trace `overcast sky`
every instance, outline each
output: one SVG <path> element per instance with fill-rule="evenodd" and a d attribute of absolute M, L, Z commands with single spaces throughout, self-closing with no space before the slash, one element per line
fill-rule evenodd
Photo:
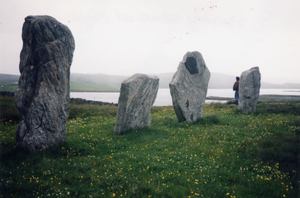
<path fill-rule="evenodd" d="M 156 73 L 175 72 L 179 63 L 186 52 L 196 50 L 201 52 L 211 72 L 239 75 L 242 71 L 254 66 L 259 66 L 262 74 L 263 81 L 276 82 L 291 82 L 300 83 L 300 66 L 299 62 L 300 54 L 300 0 L 25 0 L 0 0 L 0 73 L 18 74 L 19 56 L 22 47 L 21 32 L 24 19 L 27 15 L 51 15 L 70 28 L 75 39 L 76 47 L 71 72 L 76 73 L 100 73 L 126 75 L 137 73 Z"/>

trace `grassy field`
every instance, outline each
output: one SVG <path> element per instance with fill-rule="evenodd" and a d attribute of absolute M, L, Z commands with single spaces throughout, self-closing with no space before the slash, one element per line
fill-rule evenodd
<path fill-rule="evenodd" d="M 8 91 L 13 92 L 17 89 L 17 84 L 2 84 L 0 81 L 0 92 L 4 91 Z"/>
<path fill-rule="evenodd" d="M 196 197 L 211 198 L 216 197 L 241 198 L 260 197 L 264 198 L 289 197 L 298 197 L 299 186 L 300 103 L 276 103 L 272 104 L 260 103 L 258 107 L 258 113 L 247 115 L 237 112 L 234 105 L 222 105 L 214 104 L 205 106 L 205 117 L 196 124 L 178 123 L 172 107 L 157 107 L 152 110 L 152 127 L 145 129 L 131 131 L 127 134 L 120 136 L 113 135 L 112 131 L 115 123 L 116 107 L 107 105 L 85 104 L 79 104 L 71 103 L 70 118 L 68 122 L 68 137 L 66 143 L 50 150 L 34 154 L 30 154 L 15 150 L 15 133 L 17 116 L 2 120 L 0 127 L 1 160 L 0 171 L 0 188 L 2 197 Z M 9 106 L 10 102 L 7 98 L 2 106 Z M 8 115 L 13 115 L 13 109 Z"/>

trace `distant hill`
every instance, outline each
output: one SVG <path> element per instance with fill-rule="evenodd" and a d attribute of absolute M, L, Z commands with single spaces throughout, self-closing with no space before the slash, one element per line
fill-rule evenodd
<path fill-rule="evenodd" d="M 71 91 L 80 91 L 78 92 L 84 91 L 89 92 L 96 91 L 100 91 L 104 92 L 109 91 L 119 91 L 121 82 L 128 77 L 126 76 L 109 75 L 103 74 L 84 74 L 72 73 L 70 82 L 71 86 Z M 16 88 L 18 83 L 19 75 L 4 74 L 0 74 L 0 91 L 15 91 Z"/>
<path fill-rule="evenodd" d="M 236 76 L 219 73 L 211 73 L 211 75 L 209 83 L 209 88 L 218 89 L 231 89 L 235 81 L 235 77 Z M 300 89 L 300 84 L 296 83 L 291 83 L 277 84 L 273 83 L 263 82 L 261 88 L 270 89 Z M 161 74 L 157 74 L 160 80 L 160 88 L 168 88 L 173 75 L 173 73 L 163 73 Z"/>
<path fill-rule="evenodd" d="M 18 83 L 19 75 L 5 74 L 0 74 L 0 91 L 15 91 L 17 87 Z"/>
<path fill-rule="evenodd" d="M 219 73 L 211 73 L 211 77 L 209 83 L 209 88 L 221 88 L 219 89 L 231 88 L 235 80 L 235 76 L 228 75 Z M 160 80 L 160 87 L 163 88 L 169 88 L 169 83 L 171 80 L 173 76 L 173 73 L 165 73 L 161 74 L 157 74 Z"/>
<path fill-rule="evenodd" d="M 120 87 L 122 81 L 125 80 L 128 76 L 111 75 L 101 74 L 87 74 L 71 73 L 71 91 L 101 92 L 112 91 L 119 91 Z M 220 73 L 212 73 L 209 84 L 209 88 L 223 89 L 227 89 L 227 88 L 231 89 L 233 84 L 235 80 L 235 76 L 228 75 Z M 15 91 L 16 87 L 17 87 L 19 75 L 4 74 L 0 74 L 0 91 Z M 275 84 L 264 82 L 262 82 L 262 88 L 279 88 L 300 89 L 300 84 L 293 83 L 279 84 Z M 172 79 L 173 73 L 163 73 L 161 74 L 156 74 L 160 80 L 160 88 L 169 88 L 169 83 Z"/>
<path fill-rule="evenodd" d="M 0 74 L 0 83 L 3 84 L 17 84 L 18 82 L 19 75 L 7 74 Z"/>
<path fill-rule="evenodd" d="M 266 83 L 262 83 L 262 88 L 266 88 L 273 89 L 271 88 L 275 89 L 279 88 L 284 89 L 300 89 L 300 84 L 296 83 L 286 83 L 280 84 Z"/>
<path fill-rule="evenodd" d="M 212 73 L 210 78 L 208 86 L 209 88 L 224 89 L 231 88 L 235 80 L 235 76 L 228 75 L 219 73 Z M 157 74 L 157 75 L 159 78 L 159 83 L 161 88 L 169 88 L 169 83 L 171 80 L 173 76 L 173 73 L 164 73 L 162 74 Z"/>
<path fill-rule="evenodd" d="M 72 73 L 71 76 L 71 91 L 104 91 L 102 92 L 109 91 L 119 91 L 121 83 L 121 82 L 127 78 L 127 76 L 110 75 L 102 74 L 84 74 Z"/>

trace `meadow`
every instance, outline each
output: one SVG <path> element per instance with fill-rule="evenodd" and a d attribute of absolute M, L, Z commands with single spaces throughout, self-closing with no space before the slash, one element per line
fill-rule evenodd
<path fill-rule="evenodd" d="M 115 122 L 117 106 L 110 105 L 71 103 L 66 143 L 47 151 L 31 154 L 15 149 L 15 134 L 18 117 L 12 100 L 7 97 L 1 97 L 2 118 L 0 124 L 0 146 L 1 151 L 0 178 L 1 197 L 196 197 L 211 198 L 218 197 L 239 198 L 258 198 L 295 197 L 299 196 L 300 104 L 296 102 L 280 103 L 259 103 L 257 113 L 246 115 L 238 112 L 235 105 L 223 104 L 206 104 L 204 110 L 205 114 L 202 120 L 194 124 L 178 123 L 172 107 L 154 107 L 152 111 L 152 126 L 145 129 L 133 130 L 124 135 L 118 136 L 112 133 Z"/>

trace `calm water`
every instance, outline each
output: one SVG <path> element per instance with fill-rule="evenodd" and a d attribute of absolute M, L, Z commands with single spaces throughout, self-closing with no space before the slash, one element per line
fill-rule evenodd
<path fill-rule="evenodd" d="M 71 97 L 74 98 L 81 98 L 89 100 L 99 101 L 112 103 L 116 103 L 118 102 L 119 92 L 71 92 Z M 161 106 L 172 105 L 171 95 L 170 94 L 169 89 L 159 89 L 158 94 L 156 100 L 154 104 L 156 106 Z M 261 89 L 260 92 L 261 95 L 267 94 L 286 95 L 299 95 L 300 97 L 300 89 Z M 231 89 L 208 89 L 208 91 L 207 96 L 228 97 L 233 97 L 234 93 Z M 220 101 L 206 100 L 207 103 L 214 102 L 223 102 L 225 101 Z"/>

